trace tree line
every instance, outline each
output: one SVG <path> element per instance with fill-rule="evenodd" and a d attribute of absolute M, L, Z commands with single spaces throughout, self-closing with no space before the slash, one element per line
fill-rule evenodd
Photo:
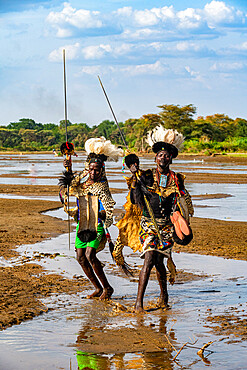
<path fill-rule="evenodd" d="M 240 118 L 233 119 L 225 114 L 215 114 L 204 117 L 200 116 L 194 119 L 196 112 L 196 107 L 191 104 L 183 106 L 166 104 L 159 106 L 160 112 L 153 114 L 146 114 L 139 118 L 132 118 L 120 123 L 119 124 L 130 149 L 140 152 L 145 152 L 150 150 L 145 140 L 148 131 L 160 124 L 167 128 L 175 129 L 183 134 L 186 139 L 184 147 L 184 151 L 188 152 L 209 154 L 215 152 L 247 152 L 247 120 Z M 36 123 L 33 119 L 23 118 L 16 122 L 12 122 L 6 126 L 0 126 L 0 150 L 6 150 L 31 151 L 45 151 L 54 149 L 58 150 L 60 146 L 66 139 L 65 121 L 63 119 L 58 125 L 54 123 Z M 104 120 L 99 125 L 95 125 L 91 127 L 86 123 L 72 123 L 67 120 L 67 129 L 69 141 L 73 142 L 76 150 L 84 150 L 84 143 L 88 138 L 102 136 L 110 140 L 115 144 L 123 146 L 122 139 L 116 124 L 112 121 Z"/>

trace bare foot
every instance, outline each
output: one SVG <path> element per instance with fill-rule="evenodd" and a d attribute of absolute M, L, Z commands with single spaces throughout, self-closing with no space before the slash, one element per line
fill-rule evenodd
<path fill-rule="evenodd" d="M 168 297 L 165 297 L 161 296 L 158 301 L 157 306 L 162 308 L 166 308 L 170 307 L 168 305 Z"/>
<path fill-rule="evenodd" d="M 158 307 L 166 309 L 170 307 L 169 306 L 167 300 L 168 299 L 166 299 L 162 297 L 163 298 L 160 298 L 157 304 L 157 308 Z"/>
<path fill-rule="evenodd" d="M 134 309 L 135 313 L 143 314 L 147 312 L 142 308 L 144 307 L 138 306 L 136 305 Z"/>
<path fill-rule="evenodd" d="M 108 288 L 104 288 L 102 294 L 100 296 L 100 300 L 106 300 L 110 299 L 110 298 L 112 295 L 114 291 L 114 290 L 110 285 Z"/>
<path fill-rule="evenodd" d="M 85 298 L 90 299 L 100 297 L 103 291 L 102 289 L 96 289 L 91 295 L 87 295 L 87 297 Z"/>

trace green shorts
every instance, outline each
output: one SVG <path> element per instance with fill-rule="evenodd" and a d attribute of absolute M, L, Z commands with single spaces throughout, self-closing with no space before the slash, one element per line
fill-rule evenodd
<path fill-rule="evenodd" d="M 104 231 L 103 225 L 100 223 L 98 224 L 97 231 L 97 238 L 92 241 L 87 243 L 83 242 L 78 238 L 77 233 L 79 228 L 79 224 L 78 222 L 76 229 L 76 235 L 75 244 L 75 248 L 84 248 L 91 247 L 96 249 L 98 248 L 103 236 L 104 236 L 105 232 Z"/>

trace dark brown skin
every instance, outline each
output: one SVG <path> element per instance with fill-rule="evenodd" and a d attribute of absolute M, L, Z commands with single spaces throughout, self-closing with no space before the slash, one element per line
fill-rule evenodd
<path fill-rule="evenodd" d="M 94 298 L 98 297 L 102 300 L 109 299 L 113 293 L 113 289 L 110 285 L 106 277 L 101 264 L 99 260 L 96 255 L 96 249 L 88 246 L 85 248 L 76 248 L 77 260 L 81 266 L 84 272 L 95 288 L 95 290 L 92 294 L 87 296 L 87 298 Z M 102 166 L 98 163 L 91 163 L 89 166 L 89 179 L 87 183 L 89 185 L 100 180 L 102 173 Z"/>
<path fill-rule="evenodd" d="M 155 162 L 156 162 L 158 171 L 162 174 L 167 174 L 169 171 L 169 167 L 172 162 L 172 156 L 166 151 L 161 151 L 156 155 Z"/>
<path fill-rule="evenodd" d="M 95 182 L 99 181 L 101 177 L 102 171 L 102 166 L 101 166 L 97 163 L 91 163 L 89 166 L 89 177 L 92 183 Z"/>
<path fill-rule="evenodd" d="M 147 251 L 144 256 L 144 263 L 139 276 L 139 280 L 137 298 L 135 304 L 135 311 L 138 313 L 144 313 L 143 302 L 145 292 L 148 282 L 151 270 L 154 266 L 156 269 L 156 274 L 160 287 L 160 296 L 159 305 L 162 306 L 167 307 L 168 303 L 167 281 L 166 276 L 166 269 L 164 263 L 164 257 L 161 253 L 154 251 Z M 161 174 L 165 174 L 169 173 L 169 166 L 172 160 L 172 156 L 166 151 L 162 151 L 157 154 L 155 161 L 157 165 L 157 169 Z M 136 171 L 134 172 L 131 171 L 136 179 Z"/>
<path fill-rule="evenodd" d="M 136 161 L 136 163 L 130 165 L 129 168 L 129 169 L 133 176 L 133 181 L 132 186 L 135 187 L 137 179 L 136 175 L 139 170 L 139 165 Z"/>

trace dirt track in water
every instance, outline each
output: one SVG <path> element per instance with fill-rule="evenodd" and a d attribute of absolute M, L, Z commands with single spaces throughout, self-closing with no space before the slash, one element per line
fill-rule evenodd
<path fill-rule="evenodd" d="M 86 279 L 67 279 L 55 274 L 49 275 L 36 263 L 27 264 L 23 261 L 19 266 L 11 267 L 0 267 L 0 277 L 1 281 L 0 294 L 0 328 L 2 329 L 45 312 L 47 308 L 41 303 L 39 299 L 55 293 L 67 292 L 69 293 L 82 292 L 90 286 Z M 67 223 L 61 220 L 40 213 L 60 206 L 60 202 L 49 201 L 0 199 L 0 257 L 7 259 L 14 257 L 18 258 L 15 246 L 23 244 L 30 244 L 67 232 Z M 209 219 L 193 218 L 192 223 L 194 239 L 188 247 L 175 246 L 175 251 L 182 251 L 219 256 L 229 258 L 247 260 L 246 243 L 246 223 L 214 220 Z M 0 193 L 9 193 L 21 195 L 57 195 L 58 186 L 18 185 L 0 185 Z M 225 182 L 225 175 L 221 176 L 217 174 L 210 177 L 210 182 Z M 230 182 L 238 183 L 239 177 L 234 175 Z M 226 318 L 218 318 L 219 327 Z M 193 181 L 189 174 L 185 180 Z M 204 182 L 201 177 L 197 177 L 198 182 Z M 241 179 L 241 183 L 247 183 L 246 179 Z"/>

